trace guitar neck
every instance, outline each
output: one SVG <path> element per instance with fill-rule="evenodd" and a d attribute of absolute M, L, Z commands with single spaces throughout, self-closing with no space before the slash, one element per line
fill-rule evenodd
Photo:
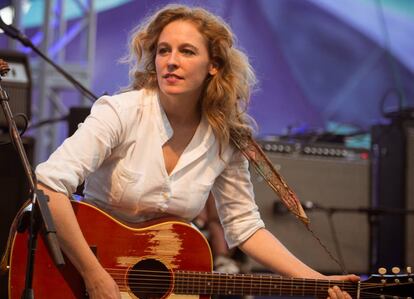
<path fill-rule="evenodd" d="M 226 295 L 260 295 L 265 296 L 269 295 L 278 296 L 310 296 L 318 298 L 327 298 L 327 289 L 337 284 L 342 290 L 346 291 L 355 299 L 359 289 L 359 284 L 350 282 L 295 278 L 287 278 L 269 274 L 233 274 L 185 271 L 176 271 L 174 277 L 174 293 L 179 294 Z"/>

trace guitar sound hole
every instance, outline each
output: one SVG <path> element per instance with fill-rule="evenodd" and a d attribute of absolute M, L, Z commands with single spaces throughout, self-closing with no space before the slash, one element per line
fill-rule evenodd
<path fill-rule="evenodd" d="M 141 299 L 158 299 L 163 297 L 169 292 L 171 284 L 171 276 L 169 271 L 165 265 L 159 261 L 154 259 L 147 259 L 139 262 L 128 272 L 128 284 L 130 289 L 134 295 Z"/>

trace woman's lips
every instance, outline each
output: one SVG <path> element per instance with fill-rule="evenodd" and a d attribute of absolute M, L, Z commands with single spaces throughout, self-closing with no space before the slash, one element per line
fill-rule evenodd
<path fill-rule="evenodd" d="M 177 83 L 178 81 L 183 79 L 183 78 L 177 75 L 173 74 L 165 74 L 167 75 L 163 76 L 166 81 L 171 84 Z"/>

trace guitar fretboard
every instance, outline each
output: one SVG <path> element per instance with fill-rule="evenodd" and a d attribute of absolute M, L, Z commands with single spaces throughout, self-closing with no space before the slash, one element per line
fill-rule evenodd
<path fill-rule="evenodd" d="M 342 290 L 347 291 L 352 297 L 356 297 L 358 288 L 358 284 L 344 281 L 317 280 L 297 278 L 287 278 L 269 274 L 235 274 L 200 272 L 183 271 L 176 271 L 174 277 L 174 293 L 179 294 L 197 294 L 210 295 L 214 294 L 221 295 L 238 295 L 285 296 L 311 296 L 319 298 L 327 298 L 327 289 L 337 284 Z"/>

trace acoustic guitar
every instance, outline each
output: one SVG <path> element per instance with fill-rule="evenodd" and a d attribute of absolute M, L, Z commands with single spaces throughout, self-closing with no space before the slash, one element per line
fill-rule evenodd
<path fill-rule="evenodd" d="M 212 272 L 212 257 L 209 245 L 203 234 L 189 224 L 175 219 L 155 221 L 138 226 L 122 223 L 95 207 L 81 202 L 73 202 L 74 209 L 85 238 L 100 262 L 118 284 L 123 298 L 167 298 L 184 297 L 188 299 L 192 297 L 207 298 L 212 294 L 225 295 L 292 296 L 309 296 L 319 298 L 327 298 L 327 288 L 336 285 L 348 292 L 354 298 L 413 298 L 414 290 L 413 274 L 397 275 L 373 275 L 368 280 L 355 283 L 351 282 L 292 278 L 287 278 L 269 274 L 231 274 Z M 87 298 L 87 294 L 81 277 L 67 258 L 66 265 L 58 270 L 54 265 L 42 236 L 38 240 L 33 281 L 34 298 Z M 9 263 L 9 299 L 19 299 L 24 287 L 25 278 L 28 232 L 14 232 L 12 239 Z"/>

